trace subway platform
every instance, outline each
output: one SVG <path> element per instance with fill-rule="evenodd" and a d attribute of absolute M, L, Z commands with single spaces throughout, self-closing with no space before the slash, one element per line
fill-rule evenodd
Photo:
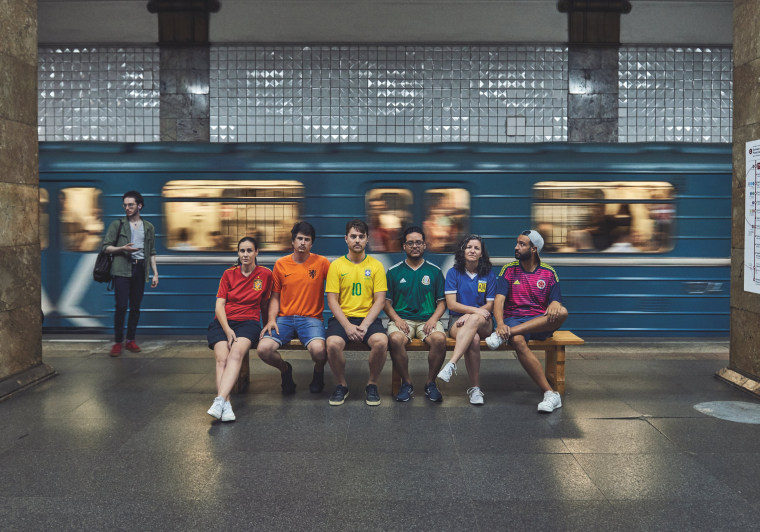
<path fill-rule="evenodd" d="M 110 359 L 107 336 L 44 336 L 42 357 L 59 375 L 0 403 L 0 530 L 564 530 L 753 530 L 760 521 L 760 401 L 713 377 L 716 371 L 728 364 L 728 339 L 649 340 L 591 339 L 583 346 L 567 348 L 567 389 L 562 408 L 547 416 L 535 412 L 541 396 L 511 353 L 484 353 L 481 376 L 486 405 L 476 408 L 468 404 L 465 364 L 449 384 L 441 383 L 444 402 L 436 405 L 424 397 L 425 354 L 413 352 L 411 366 L 416 395 L 410 403 L 396 403 L 390 395 L 390 361 L 383 372 L 380 407 L 365 406 L 363 392 L 367 374 L 366 353 L 349 353 L 347 369 L 350 393 L 345 406 L 329 407 L 327 399 L 335 384 L 328 370 L 325 393 L 309 394 L 311 364 L 305 352 L 287 352 L 298 387 L 296 395 L 281 396 L 279 373 L 252 357 L 252 387 L 232 399 L 238 421 L 224 425 L 205 414 L 214 397 L 214 362 L 201 337 L 140 337 L 143 352 Z M 716 418 L 703 403 L 715 403 L 714 412 L 739 411 L 738 422 Z"/>

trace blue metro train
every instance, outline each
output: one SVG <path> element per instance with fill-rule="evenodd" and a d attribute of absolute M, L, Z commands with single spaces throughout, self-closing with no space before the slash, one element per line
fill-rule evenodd
<path fill-rule="evenodd" d="M 529 227 L 539 229 L 547 243 L 541 258 L 557 270 L 570 316 L 565 326 L 582 336 L 720 336 L 728 334 L 731 213 L 731 145 L 703 144 L 407 144 L 182 144 L 40 143 L 40 224 L 42 248 L 42 300 L 45 330 L 110 330 L 113 316 L 113 295 L 91 279 L 91 271 L 107 224 L 123 214 L 120 195 L 127 190 L 139 190 L 147 200 L 142 215 L 156 226 L 160 285 L 155 289 L 146 288 L 140 331 L 167 334 L 201 334 L 213 316 L 215 294 L 221 273 L 236 260 L 235 244 L 243 235 L 255 235 L 260 243 L 259 263 L 269 266 L 288 251 L 290 226 L 298 219 L 308 220 L 318 229 L 314 251 L 332 258 L 345 253 L 344 226 L 354 216 L 370 223 L 370 252 L 389 266 L 402 258 L 397 236 L 405 224 L 422 224 L 427 234 L 429 259 L 447 269 L 452 265 L 455 242 L 470 232 L 484 237 L 495 268 L 513 259 L 515 235 Z"/>

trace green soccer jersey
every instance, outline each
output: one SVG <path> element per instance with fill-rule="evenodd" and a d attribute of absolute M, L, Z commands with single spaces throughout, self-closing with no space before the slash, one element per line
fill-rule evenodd
<path fill-rule="evenodd" d="M 386 299 L 390 300 L 394 310 L 405 320 L 424 321 L 428 320 L 434 312 L 438 301 L 445 299 L 444 288 L 444 277 L 439 267 L 425 260 L 417 269 L 411 268 L 404 260 L 389 268 L 387 275 L 388 289 L 386 295 Z"/>

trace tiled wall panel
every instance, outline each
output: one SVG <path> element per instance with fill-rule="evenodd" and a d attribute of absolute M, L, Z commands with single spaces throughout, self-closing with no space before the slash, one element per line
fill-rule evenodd
<path fill-rule="evenodd" d="M 159 51 L 157 47 L 96 47 L 66 48 L 47 47 L 39 49 L 38 64 L 38 135 L 40 141 L 101 141 L 146 142 L 159 140 Z"/>
<path fill-rule="evenodd" d="M 705 48 L 621 47 L 619 55 L 619 142 L 667 141 L 680 142 L 732 142 L 732 80 L 733 70 L 731 48 Z"/>
<path fill-rule="evenodd" d="M 521 142 L 564 141 L 567 137 L 567 50 L 565 46 L 316 46 L 219 46 L 211 49 L 211 140 L 218 142 L 264 141 L 273 142 Z"/>
<path fill-rule="evenodd" d="M 218 46 L 211 49 L 211 140 L 215 142 L 265 141 L 270 142 L 531 142 L 567 140 L 567 48 L 563 46 Z M 93 47 L 71 48 L 44 47 L 39 49 L 39 140 L 159 141 L 159 52 L 157 47 Z M 619 142 L 663 141 L 686 142 L 730 142 L 732 113 L 732 60 L 730 48 L 621 47 L 619 59 Z"/>

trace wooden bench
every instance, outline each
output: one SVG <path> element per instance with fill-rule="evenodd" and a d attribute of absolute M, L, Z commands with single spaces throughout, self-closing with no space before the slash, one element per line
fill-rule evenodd
<path fill-rule="evenodd" d="M 554 332 L 553 336 L 545 340 L 530 340 L 529 347 L 534 351 L 545 351 L 545 376 L 555 390 L 564 395 L 565 391 L 565 348 L 569 345 L 583 345 L 585 341 L 570 331 L 564 330 L 559 330 Z M 233 389 L 233 393 L 239 393 L 247 390 L 250 380 L 249 354 L 247 353 L 243 361 L 237 383 Z M 407 351 L 427 351 L 428 347 L 422 340 L 414 339 L 407 346 Z M 306 350 L 305 346 L 298 340 L 294 340 L 280 347 L 280 351 L 297 350 Z M 392 373 L 392 387 L 394 397 L 398 392 L 402 380 L 394 365 Z M 349 342 L 346 346 L 345 351 L 368 351 L 368 347 L 361 343 Z M 447 350 L 453 350 L 455 343 L 454 338 L 447 338 Z M 494 351 L 514 351 L 510 346 L 504 344 Z M 486 352 L 490 351 L 485 342 L 481 340 L 481 351 Z"/>

